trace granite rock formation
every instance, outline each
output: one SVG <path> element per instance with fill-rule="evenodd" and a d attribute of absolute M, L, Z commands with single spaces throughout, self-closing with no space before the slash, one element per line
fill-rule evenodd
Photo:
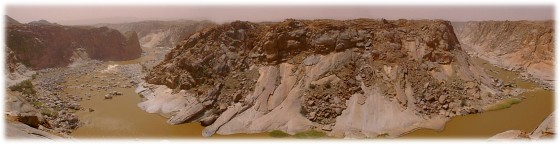
<path fill-rule="evenodd" d="M 450 22 L 441 20 L 383 20 L 360 19 L 340 21 L 334 20 L 297 20 L 290 19 L 277 23 L 256 23 L 237 21 L 201 30 L 185 40 L 168 54 L 163 62 L 153 68 L 145 79 L 147 83 L 141 84 L 136 90 L 148 99 L 138 105 L 149 113 L 162 113 L 171 117 L 167 123 L 174 124 L 197 121 L 203 121 L 206 127 L 201 135 L 208 136 L 215 134 L 254 133 L 281 130 L 291 134 L 311 129 L 326 131 L 330 136 L 343 137 L 375 137 L 379 135 L 397 136 L 418 127 L 441 129 L 444 122 L 450 117 L 481 112 L 484 105 L 511 95 L 502 93 L 503 85 L 499 85 L 500 80 L 493 79 L 474 63 L 462 49 L 456 37 Z"/>

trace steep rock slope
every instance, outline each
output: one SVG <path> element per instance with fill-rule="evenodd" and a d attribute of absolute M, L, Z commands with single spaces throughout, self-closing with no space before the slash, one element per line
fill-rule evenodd
<path fill-rule="evenodd" d="M 162 113 L 170 117 L 167 123 L 174 124 L 197 121 L 206 127 L 202 134 L 208 136 L 215 134 L 254 133 L 281 130 L 291 134 L 311 129 L 323 130 L 336 137 L 374 137 L 381 135 L 397 136 L 418 127 L 440 129 L 448 117 L 480 112 L 483 106 L 509 95 L 502 92 L 504 86 L 495 84 L 501 80 L 494 79 L 485 74 L 482 69 L 474 64 L 460 46 L 449 21 L 437 20 L 399 20 L 395 21 L 360 19 L 343 21 L 329 20 L 297 20 L 289 19 L 279 23 L 254 23 L 238 21 L 202 30 L 186 39 L 181 45 L 167 54 L 165 60 L 154 68 L 146 77 L 146 83 L 137 88 L 137 92 L 145 96 L 147 100 L 138 106 L 150 113 Z"/>
<path fill-rule="evenodd" d="M 458 38 L 464 49 L 473 55 L 477 56 L 488 61 L 493 64 L 511 70 L 520 70 L 524 76 L 534 78 L 550 87 L 553 83 L 554 79 L 554 28 L 553 21 L 483 21 L 478 22 L 454 23 L 455 31 L 457 32 Z"/>
<path fill-rule="evenodd" d="M 5 18 L 6 26 L 11 25 L 17 25 L 21 24 L 21 23 L 14 19 L 6 15 L 5 14 Z"/>
<path fill-rule="evenodd" d="M 145 47 L 173 47 L 177 45 L 180 41 L 193 34 L 197 31 L 202 29 L 205 27 L 214 25 L 214 23 L 207 21 L 178 20 L 176 21 L 146 21 L 126 23 L 114 24 L 98 24 L 94 26 L 100 27 L 104 26 L 121 31 L 123 33 L 129 31 L 134 31 L 138 32 L 139 39 L 141 44 Z"/>
<path fill-rule="evenodd" d="M 31 78 L 36 72 L 22 64 L 20 60 L 16 57 L 14 52 L 8 47 L 7 46 L 5 50 L 6 58 L 6 65 L 5 69 L 6 81 L 6 86 L 11 86 Z"/>
<path fill-rule="evenodd" d="M 126 37 L 116 30 L 110 29 L 106 27 L 99 28 L 89 27 L 75 27 L 40 23 L 42 24 L 31 24 L 11 25 L 7 27 L 7 45 L 11 50 L 15 58 L 25 65 L 33 69 L 39 69 L 66 66 L 72 62 L 71 58 L 76 50 L 81 48 L 86 51 L 88 55 L 91 59 L 102 60 L 129 60 L 139 58 L 141 53 L 141 48 L 137 45 L 138 40 L 136 35 L 130 34 Z"/>

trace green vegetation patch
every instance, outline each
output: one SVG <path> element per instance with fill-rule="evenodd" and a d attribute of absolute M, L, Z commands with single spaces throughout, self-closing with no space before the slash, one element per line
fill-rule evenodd
<path fill-rule="evenodd" d="M 380 133 L 382 134 L 377 135 L 377 138 L 385 138 L 389 136 L 390 135 L 386 132 L 384 133 Z"/>
<path fill-rule="evenodd" d="M 314 130 L 308 130 L 310 131 L 299 132 L 301 133 L 296 133 L 294 136 L 297 138 L 309 139 L 318 138 L 322 138 L 326 136 L 327 135 L 323 132 Z"/>
<path fill-rule="evenodd" d="M 510 108 L 511 106 L 511 105 L 520 103 L 521 101 L 521 99 L 515 98 L 509 98 L 507 99 L 506 99 L 493 105 L 486 108 L 486 111 L 490 111 L 499 110 L 507 108 Z"/>
<path fill-rule="evenodd" d="M 272 137 L 278 138 L 282 138 L 290 136 L 290 135 L 282 131 L 278 130 L 274 130 L 272 131 L 268 134 Z"/>
<path fill-rule="evenodd" d="M 56 110 L 46 109 L 45 109 L 41 111 L 41 114 L 44 115 L 51 117 L 57 117 L 58 113 Z"/>
<path fill-rule="evenodd" d="M 31 81 L 32 80 L 26 80 L 14 85 L 9 87 L 10 90 L 12 91 L 16 91 L 20 92 L 25 95 L 34 95 L 36 94 L 36 90 L 35 90 L 33 85 Z"/>
<path fill-rule="evenodd" d="M 36 108 L 37 106 L 37 108 L 42 106 L 44 104 L 41 102 L 37 101 L 32 103 Z"/>

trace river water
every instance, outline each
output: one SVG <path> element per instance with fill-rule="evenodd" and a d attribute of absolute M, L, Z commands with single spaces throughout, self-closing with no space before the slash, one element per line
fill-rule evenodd
<path fill-rule="evenodd" d="M 170 125 L 166 123 L 167 119 L 157 114 L 150 114 L 141 110 L 137 105 L 142 99 L 139 95 L 134 92 L 134 88 L 122 88 L 118 87 L 105 90 L 101 90 L 75 87 L 82 84 L 97 85 L 107 85 L 113 81 L 127 82 L 127 80 L 114 74 L 97 71 L 67 81 L 64 85 L 68 87 L 64 91 L 72 95 L 83 95 L 87 93 L 91 94 L 90 100 L 86 100 L 87 96 L 83 96 L 84 100 L 80 103 L 85 109 L 92 108 L 94 112 L 84 111 L 80 111 L 76 112 L 80 119 L 85 124 L 74 131 L 71 135 L 76 138 L 136 138 L 140 139 L 161 138 L 203 138 L 201 134 L 203 127 L 198 123 L 189 123 L 178 125 Z M 476 62 L 480 64 L 486 69 L 497 71 L 497 73 L 489 73 L 492 75 L 508 82 L 514 82 L 518 87 L 530 90 L 520 95 L 526 98 L 520 103 L 506 109 L 463 116 L 458 116 L 451 119 L 446 125 L 443 131 L 437 131 L 429 129 L 418 129 L 401 137 L 404 138 L 488 138 L 498 133 L 514 129 L 530 132 L 538 126 L 554 109 L 553 91 L 540 89 L 535 83 L 520 80 L 517 73 L 498 68 L 491 65 L 480 59 L 475 59 Z M 152 60 L 156 57 L 152 54 L 158 50 L 151 49 L 147 55 L 135 60 L 118 62 L 106 62 L 105 65 L 122 65 L 143 63 Z M 271 138 L 267 133 L 254 134 L 214 135 L 213 138 Z M 113 91 L 123 92 L 123 96 L 116 96 L 109 100 L 105 100 L 102 96 Z"/>
<path fill-rule="evenodd" d="M 115 74 L 104 72 L 101 70 L 83 76 L 67 79 L 63 86 L 68 87 L 63 91 L 72 95 L 81 95 L 83 99 L 80 103 L 87 111 L 77 111 L 76 113 L 84 124 L 70 134 L 75 138 L 122 138 L 141 139 L 164 138 L 170 139 L 179 138 L 204 138 L 202 135 L 203 126 L 196 122 L 177 125 L 172 125 L 165 123 L 168 119 L 158 114 L 150 114 L 143 111 L 136 105 L 142 101 L 141 96 L 134 92 L 134 88 L 126 88 L 116 87 L 106 90 L 93 88 L 93 91 L 88 87 L 83 88 L 78 86 L 85 84 L 97 86 L 105 86 L 116 81 L 123 83 L 130 81 L 125 78 L 120 77 Z M 143 63 L 154 59 L 154 49 L 149 49 L 148 55 L 142 57 L 134 60 L 117 62 L 105 62 L 104 66 L 114 66 Z M 212 138 L 268 138 L 268 133 L 261 133 L 259 134 L 214 135 Z M 111 99 L 104 99 L 104 95 L 114 91 L 122 92 L 122 96 L 115 96 Z M 93 113 L 88 111 L 89 107 L 93 109 Z M 88 100 L 86 94 L 92 95 Z"/>
<path fill-rule="evenodd" d="M 513 82 L 519 87 L 528 90 L 527 92 L 521 94 L 521 96 L 526 98 L 521 103 L 513 105 L 509 108 L 500 110 L 484 112 L 484 113 L 453 117 L 445 126 L 444 131 L 437 131 L 429 129 L 420 129 L 405 135 L 402 138 L 480 138 L 488 138 L 499 133 L 509 130 L 522 130 L 526 132 L 530 132 L 537 128 L 542 121 L 554 111 L 554 92 L 550 90 L 546 90 L 539 88 L 537 84 L 530 81 L 522 81 L 518 73 L 509 71 L 496 67 L 481 59 L 475 58 L 475 61 L 487 70 L 492 70 L 497 72 L 489 72 L 490 75 L 501 79 L 507 82 Z"/>

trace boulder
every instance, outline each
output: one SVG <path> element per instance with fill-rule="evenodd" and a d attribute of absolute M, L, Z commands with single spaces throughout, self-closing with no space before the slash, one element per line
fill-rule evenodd
<path fill-rule="evenodd" d="M 110 94 L 106 94 L 104 97 L 104 99 L 112 99 L 112 95 Z"/>

